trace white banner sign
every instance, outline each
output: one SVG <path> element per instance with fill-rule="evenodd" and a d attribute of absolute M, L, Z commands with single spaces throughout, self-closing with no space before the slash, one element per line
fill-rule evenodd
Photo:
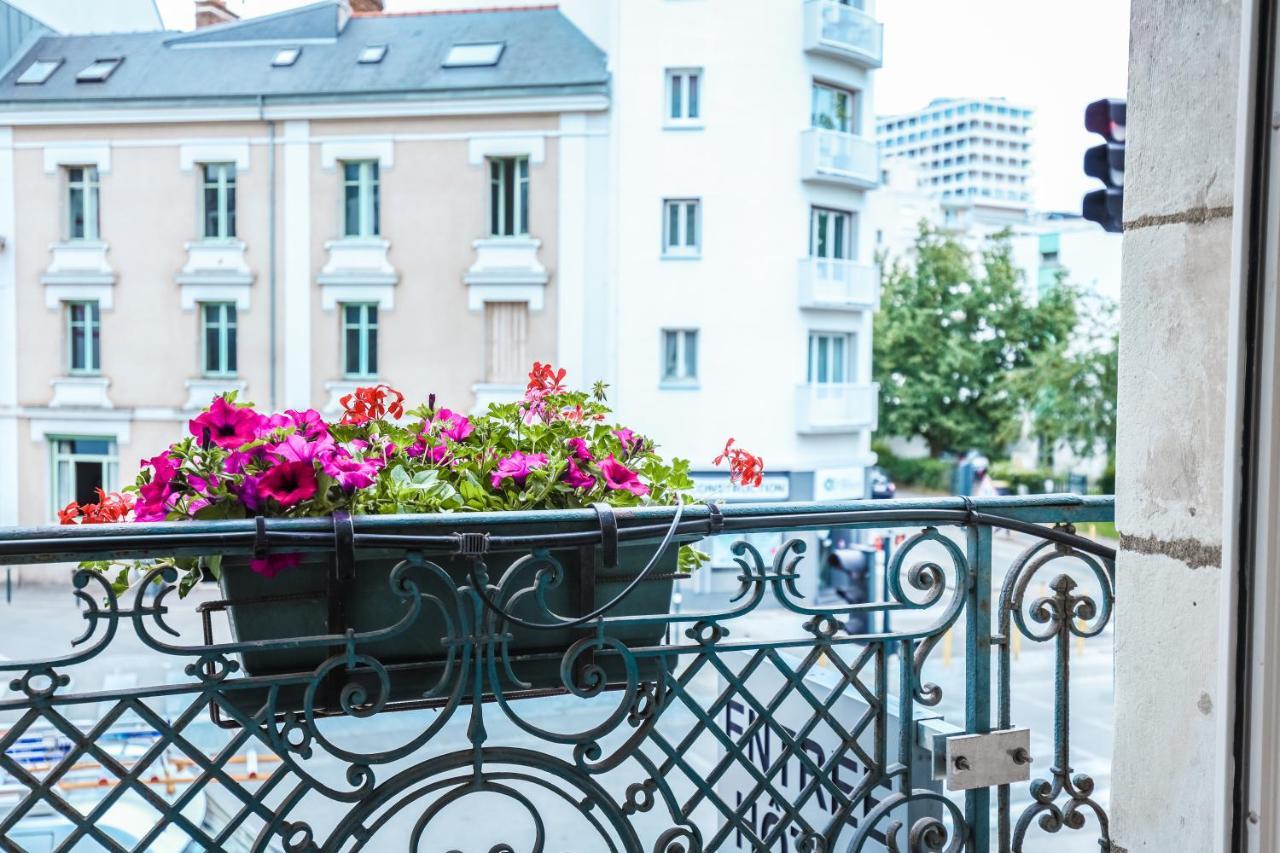
<path fill-rule="evenodd" d="M 787 501 L 790 496 L 790 479 L 788 474 L 765 474 L 760 487 L 744 486 L 731 483 L 727 472 L 720 474 L 691 474 L 694 485 L 693 496 L 700 500 L 751 501 Z"/>

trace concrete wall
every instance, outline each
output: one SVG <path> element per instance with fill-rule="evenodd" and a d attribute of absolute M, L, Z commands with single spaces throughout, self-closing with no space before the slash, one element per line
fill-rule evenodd
<path fill-rule="evenodd" d="M 1117 562 L 1116 721 L 1112 808 L 1113 840 L 1126 851 L 1211 851 L 1217 637 L 1218 591 L 1221 555 L 1224 384 L 1230 254 L 1231 207 L 1240 8 L 1239 1 L 1205 3 L 1198 0 L 1132 0 L 1132 10 L 1122 302 L 1117 489 L 1121 553 Z"/>

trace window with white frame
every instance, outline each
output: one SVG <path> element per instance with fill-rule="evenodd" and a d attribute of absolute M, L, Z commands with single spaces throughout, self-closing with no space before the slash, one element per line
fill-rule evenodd
<path fill-rule="evenodd" d="M 66 303 L 67 341 L 67 364 L 68 372 L 74 374 L 96 374 L 100 372 L 100 324 L 99 303 L 95 301 L 76 301 Z"/>
<path fill-rule="evenodd" d="M 839 260 L 847 260 L 852 258 L 852 213 L 817 206 L 811 208 L 810 253 L 812 258 Z"/>
<path fill-rule="evenodd" d="M 208 240 L 230 239 L 236 236 L 236 168 L 234 163 L 209 163 L 202 166 L 203 188 L 201 196 L 203 237 Z"/>
<path fill-rule="evenodd" d="M 700 201 L 696 199 L 668 199 L 664 201 L 663 216 L 663 254 L 667 256 L 682 257 L 692 257 L 700 254 L 701 240 L 701 228 Z"/>
<path fill-rule="evenodd" d="M 669 69 L 666 73 L 666 121 L 669 125 L 692 124 L 701 124 L 701 106 L 702 94 L 701 89 L 702 69 Z"/>
<path fill-rule="evenodd" d="M 70 166 L 65 169 L 67 192 L 67 240 L 99 240 L 99 178 L 97 166 Z"/>
<path fill-rule="evenodd" d="M 489 157 L 490 183 L 490 236 L 523 236 L 528 235 L 529 157 Z"/>
<path fill-rule="evenodd" d="M 698 363 L 697 357 L 698 331 L 691 329 L 668 329 L 662 331 L 662 382 L 670 384 L 696 384 Z"/>
<path fill-rule="evenodd" d="M 235 303 L 225 302 L 208 302 L 201 304 L 202 340 L 202 354 L 201 358 L 202 372 L 207 376 L 234 376 L 237 372 L 237 311 Z"/>
<path fill-rule="evenodd" d="M 809 336 L 808 367 L 808 383 L 821 385 L 850 383 L 853 372 L 854 335 L 850 333 L 827 332 L 812 332 Z"/>
<path fill-rule="evenodd" d="M 115 439 L 102 437 L 59 437 L 51 439 L 52 461 L 52 482 L 50 491 L 52 498 L 52 516 L 73 501 L 80 504 L 97 502 L 97 488 L 109 491 L 115 488 L 118 462 Z"/>
<path fill-rule="evenodd" d="M 379 162 L 374 160 L 343 161 L 343 215 L 344 221 L 343 234 L 347 237 L 374 237 L 380 234 L 380 212 Z"/>
<path fill-rule="evenodd" d="M 856 111 L 857 95 L 854 91 L 814 82 L 812 93 L 811 127 L 847 133 L 857 133 L 859 130 Z"/>
<path fill-rule="evenodd" d="M 376 303 L 351 303 L 342 305 L 343 331 L 343 375 L 348 378 L 360 379 L 376 377 L 378 372 L 377 349 L 378 327 L 378 307 Z"/>

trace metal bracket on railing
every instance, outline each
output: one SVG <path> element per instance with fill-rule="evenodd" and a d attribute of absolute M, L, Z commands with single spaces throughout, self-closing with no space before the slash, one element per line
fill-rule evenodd
<path fill-rule="evenodd" d="M 951 791 L 967 790 L 1005 785 L 1030 779 L 1030 767 L 1033 760 L 1030 751 L 1030 733 L 1028 728 L 995 731 L 985 734 L 964 734 L 947 737 L 945 752 L 945 777 L 947 789 Z"/>
<path fill-rule="evenodd" d="M 724 518 L 719 506 L 714 502 L 708 502 L 709 519 L 708 526 L 710 535 L 717 535 L 723 531 L 725 524 Z"/>
<path fill-rule="evenodd" d="M 602 568 L 609 569 L 618 568 L 618 545 L 619 539 L 617 518 L 611 505 L 601 502 L 591 504 L 592 509 L 596 512 L 600 525 L 602 537 Z"/>
<path fill-rule="evenodd" d="M 266 558 L 269 548 L 267 540 L 266 519 L 262 514 L 255 517 L 255 533 L 253 551 L 253 555 L 254 559 L 261 560 Z"/>
<path fill-rule="evenodd" d="M 489 549 L 489 533 L 465 532 L 455 534 L 457 541 L 457 553 L 466 557 L 479 557 L 487 553 Z"/>
<path fill-rule="evenodd" d="M 332 516 L 335 541 L 335 566 L 336 576 L 339 581 L 348 581 L 354 577 L 354 527 L 350 514 L 343 510 L 336 510 Z"/>

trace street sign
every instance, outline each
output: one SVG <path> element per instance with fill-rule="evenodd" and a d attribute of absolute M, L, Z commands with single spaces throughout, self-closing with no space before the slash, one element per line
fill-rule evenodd
<path fill-rule="evenodd" d="M 860 499 L 866 497 L 866 468 L 862 466 L 842 466 L 844 467 L 821 468 L 814 470 L 814 500 L 831 500 Z"/>
<path fill-rule="evenodd" d="M 786 812 L 768 792 L 756 793 L 761 775 L 767 775 L 784 755 L 786 759 L 769 782 L 787 801 L 787 809 L 802 801 L 798 812 L 808 826 L 820 832 L 827 831 L 840 807 L 837 791 L 846 798 L 860 786 L 868 772 L 867 761 L 877 754 L 876 739 L 883 737 L 890 763 L 896 762 L 899 722 L 892 713 L 885 713 L 882 732 L 872 719 L 856 738 L 858 750 L 842 750 L 843 739 L 827 720 L 852 730 L 867 714 L 869 706 L 854 687 L 845 684 L 838 670 L 831 667 L 815 667 L 803 681 L 818 702 L 825 703 L 836 690 L 843 693 L 823 715 L 767 661 L 758 666 L 724 706 L 717 719 L 724 733 L 741 747 L 741 754 L 715 784 L 718 797 L 741 815 L 741 822 L 758 838 L 766 838 L 786 817 Z M 891 814 L 878 822 L 863 850 L 871 853 L 890 849 L 883 832 L 894 819 L 909 827 L 926 815 L 941 817 L 940 805 L 924 802 Z M 845 846 L 856 833 L 861 822 L 894 788 L 884 781 L 856 805 L 837 837 Z M 942 793 L 942 782 L 934 779 L 932 750 L 916 746 L 912 758 L 914 788 Z M 768 849 L 769 853 L 796 853 L 801 828 L 793 820 Z M 758 716 L 747 696 L 767 706 L 783 687 L 790 687 L 786 698 L 770 717 L 773 724 L 754 725 Z M 828 780 L 815 785 L 811 766 L 788 748 L 787 741 L 807 729 L 799 744 L 815 768 L 830 768 Z M 735 825 L 721 849 L 759 852 L 742 828 Z M 731 671 L 740 672 L 749 662 L 749 652 L 723 654 Z M 794 671 L 800 661 L 783 652 L 782 657 Z M 869 666 L 860 673 L 865 680 L 874 678 L 874 666 Z M 896 708 L 896 700 L 889 696 L 885 708 Z M 719 756 L 723 760 L 727 751 L 722 743 Z M 721 814 L 721 828 L 731 822 Z M 815 715 L 822 720 L 810 728 Z M 806 800 L 802 792 L 813 789 Z M 722 677 L 721 691 L 728 686 Z M 748 730 L 753 734 L 743 742 Z"/>
<path fill-rule="evenodd" d="M 693 497 L 698 500 L 753 501 L 787 501 L 790 496 L 790 478 L 788 474 L 765 474 L 759 487 L 742 485 L 730 482 L 728 475 L 723 472 L 708 474 L 690 474 L 694 484 Z"/>

